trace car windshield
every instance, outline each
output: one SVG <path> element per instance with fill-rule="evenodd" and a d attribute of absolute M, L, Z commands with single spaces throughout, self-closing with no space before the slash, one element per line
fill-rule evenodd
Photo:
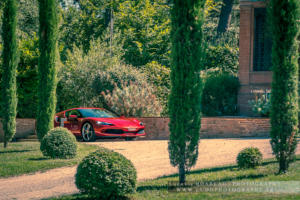
<path fill-rule="evenodd" d="M 100 109 L 79 109 L 79 110 L 84 118 L 88 117 L 103 118 L 113 118 L 118 117 L 118 116 L 109 111 Z"/>

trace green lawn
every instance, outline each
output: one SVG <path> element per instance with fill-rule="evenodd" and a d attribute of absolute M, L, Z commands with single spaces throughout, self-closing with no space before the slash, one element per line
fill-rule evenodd
<path fill-rule="evenodd" d="M 0 177 L 8 177 L 13 176 L 30 173 L 38 171 L 43 171 L 55 168 L 66 166 L 70 166 L 78 164 L 81 160 L 84 157 L 98 148 L 97 146 L 91 145 L 79 144 L 78 155 L 73 159 L 68 160 L 62 159 L 53 159 L 47 158 L 43 156 L 39 149 L 39 142 L 17 142 L 15 143 L 10 143 L 8 147 L 5 150 L 1 145 L 0 150 Z"/>
<path fill-rule="evenodd" d="M 300 194 L 283 194 L 261 193 L 245 193 L 237 192 L 233 193 L 225 192 L 183 192 L 179 193 L 175 192 L 168 192 L 166 186 L 169 181 L 178 181 L 178 175 L 170 175 L 172 176 L 161 177 L 154 180 L 151 180 L 138 183 L 138 187 L 136 193 L 123 199 L 141 200 L 154 199 L 180 199 L 184 200 L 189 199 L 196 199 L 194 200 L 203 199 L 214 200 L 223 199 L 239 199 L 243 200 L 256 199 L 270 199 L 268 200 L 279 199 L 289 200 L 292 199 L 300 199 Z M 224 182 L 239 181 L 255 181 L 259 182 L 264 181 L 300 181 L 300 156 L 298 156 L 296 161 L 291 164 L 288 174 L 276 175 L 278 165 L 273 158 L 265 161 L 262 166 L 258 167 L 257 169 L 239 170 L 235 165 L 205 169 L 190 172 L 187 176 L 187 181 L 194 181 L 198 182 L 209 181 L 218 181 Z M 84 195 L 76 194 L 61 197 L 59 198 L 52 198 L 52 200 L 59 199 L 65 200 L 78 199 L 94 199 Z"/>

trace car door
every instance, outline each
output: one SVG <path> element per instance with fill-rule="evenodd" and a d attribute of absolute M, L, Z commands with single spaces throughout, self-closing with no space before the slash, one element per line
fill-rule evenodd
<path fill-rule="evenodd" d="M 65 115 L 67 119 L 67 121 L 65 123 L 65 127 L 70 130 L 70 131 L 76 135 L 79 135 L 80 133 L 80 125 L 79 118 L 81 118 L 81 113 L 76 109 L 68 111 L 67 111 Z M 71 120 L 69 118 L 70 115 L 76 115 L 78 118 L 74 120 L 75 119 Z"/>
<path fill-rule="evenodd" d="M 65 117 L 62 123 L 64 125 L 62 126 L 68 129 L 68 130 L 72 131 L 72 127 L 71 126 L 72 124 L 70 120 L 69 119 L 69 115 L 71 115 L 73 110 L 70 110 L 65 112 Z"/>

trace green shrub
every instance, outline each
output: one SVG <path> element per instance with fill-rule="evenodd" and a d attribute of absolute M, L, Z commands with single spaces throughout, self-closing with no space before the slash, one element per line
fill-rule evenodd
<path fill-rule="evenodd" d="M 230 47 L 229 45 L 225 44 L 226 45 L 218 46 L 208 46 L 207 50 L 206 51 L 206 55 L 204 61 L 204 67 L 207 69 L 215 69 L 222 72 L 226 72 L 230 73 L 237 74 L 238 70 L 239 62 L 238 63 L 239 55 L 239 49 L 235 47 Z"/>
<path fill-rule="evenodd" d="M 240 84 L 238 78 L 230 74 L 225 73 L 223 74 L 214 74 L 216 73 L 210 75 L 206 78 L 202 96 L 202 113 L 207 116 L 212 116 L 233 115 L 237 115 L 237 97 Z"/>
<path fill-rule="evenodd" d="M 97 197 L 103 199 L 110 199 L 114 198 L 119 199 L 117 198 L 126 194 L 134 192 L 136 187 L 136 182 L 137 177 L 136 170 L 131 161 L 127 159 L 122 155 L 116 152 L 115 152 L 102 148 L 85 157 L 79 165 L 75 177 L 75 182 L 78 189 L 83 193 L 89 194 L 90 196 Z"/>
<path fill-rule="evenodd" d="M 142 69 L 145 73 L 147 77 L 148 82 L 152 84 L 155 88 L 155 94 L 161 103 L 163 107 L 163 111 L 162 115 L 168 116 L 168 109 L 167 104 L 171 86 L 170 75 L 170 68 L 168 68 L 162 65 L 155 61 L 152 61 L 144 66 Z"/>
<path fill-rule="evenodd" d="M 99 94 L 104 91 L 112 91 L 115 87 L 116 84 L 118 87 L 122 87 L 122 83 L 125 82 L 132 82 L 140 84 L 144 84 L 146 81 L 146 76 L 139 70 L 130 66 L 126 65 L 118 64 L 120 65 L 115 65 L 108 68 L 104 70 L 98 70 L 95 75 L 95 77 L 92 84 L 92 87 L 96 94 Z"/>
<path fill-rule="evenodd" d="M 106 71 L 112 67 L 121 65 L 119 55 L 115 54 L 112 57 L 109 51 L 109 48 L 106 43 L 100 40 L 92 41 L 90 50 L 86 54 L 82 49 L 78 47 L 74 47 L 72 51 L 68 51 L 67 58 L 63 66 L 59 70 L 58 75 L 59 79 L 57 93 L 57 110 L 64 110 L 70 108 L 84 106 L 89 106 L 94 107 L 103 106 L 98 101 L 98 97 L 100 93 L 97 93 L 92 89 L 93 81 L 98 72 L 102 72 Z"/>
<path fill-rule="evenodd" d="M 258 98 L 253 100 L 249 100 L 248 102 L 252 108 L 252 110 L 254 113 L 259 115 L 263 117 L 268 117 L 270 113 L 271 104 L 270 101 L 270 96 L 269 98 L 268 94 L 263 94 L 265 95 L 260 95 L 262 96 Z"/>
<path fill-rule="evenodd" d="M 162 112 L 162 107 L 159 101 L 156 97 L 154 93 L 154 89 L 148 84 L 144 83 L 141 85 L 136 83 L 130 82 L 123 82 L 121 87 L 116 86 L 112 92 L 102 93 L 106 103 L 113 112 L 129 117 L 155 117 L 160 116 L 161 110 Z"/>
<path fill-rule="evenodd" d="M 67 129 L 65 128 L 59 127 L 51 130 L 44 136 L 41 142 L 40 150 L 41 150 L 44 156 L 48 156 L 52 158 L 57 158 L 66 159 L 73 158 L 76 156 L 77 152 L 77 142 L 75 136 Z"/>
<path fill-rule="evenodd" d="M 237 158 L 237 163 L 239 168 L 254 168 L 260 165 L 262 161 L 262 154 L 258 148 L 252 147 L 251 147 L 243 149 L 238 155 Z"/>

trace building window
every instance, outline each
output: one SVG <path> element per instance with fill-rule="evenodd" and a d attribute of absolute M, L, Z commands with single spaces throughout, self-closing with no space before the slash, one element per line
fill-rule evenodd
<path fill-rule="evenodd" d="M 266 20 L 266 8 L 255 8 L 254 11 L 254 42 L 253 71 L 269 71 L 271 70 L 272 62 L 271 63 L 272 45 L 271 34 L 268 33 L 267 25 Z"/>

